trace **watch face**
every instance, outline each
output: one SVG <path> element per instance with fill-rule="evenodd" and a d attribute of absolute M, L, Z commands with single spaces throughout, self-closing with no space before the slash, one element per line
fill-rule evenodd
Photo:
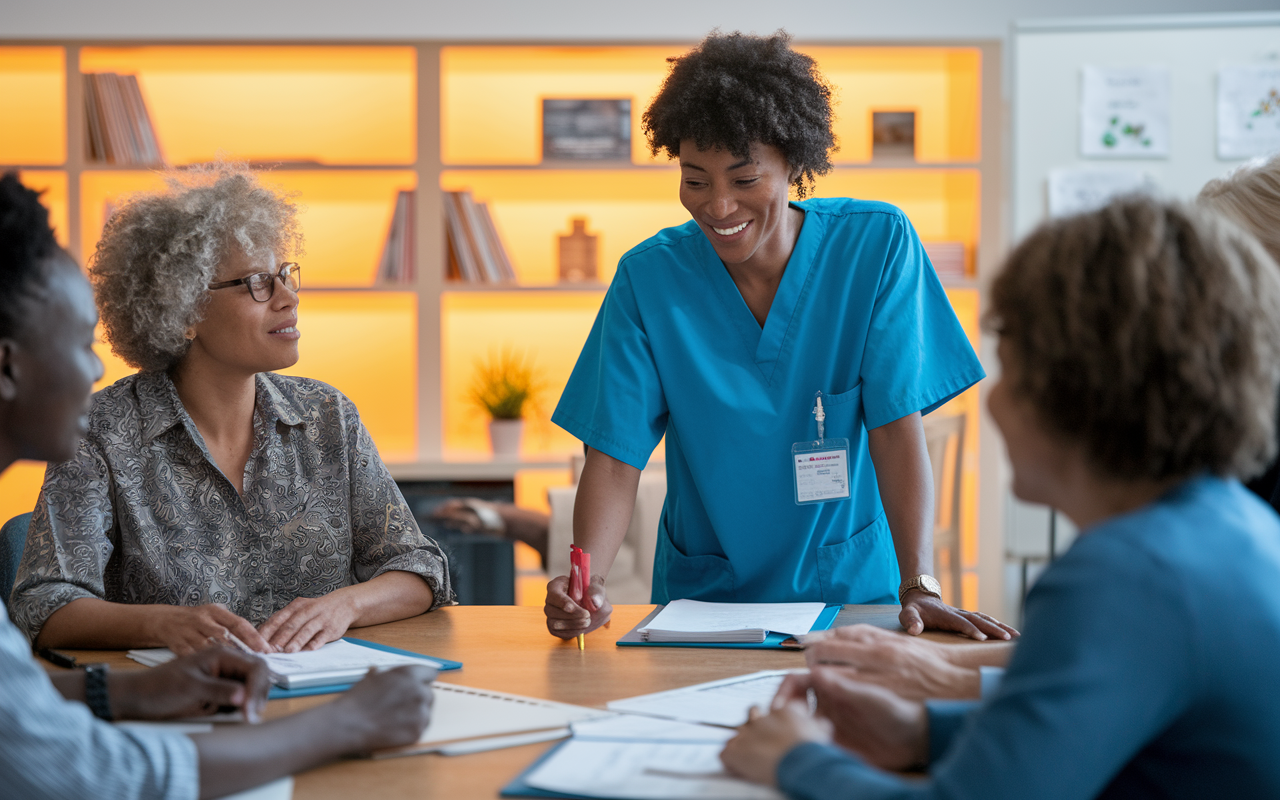
<path fill-rule="evenodd" d="M 920 588 L 927 592 L 936 596 L 941 597 L 941 586 L 938 580 L 932 576 L 928 575 L 920 575 L 919 580 Z"/>

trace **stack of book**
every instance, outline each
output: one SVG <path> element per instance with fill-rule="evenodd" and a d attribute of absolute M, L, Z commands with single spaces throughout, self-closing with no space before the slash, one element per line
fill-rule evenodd
<path fill-rule="evenodd" d="M 136 76 L 111 73 L 92 73 L 83 75 L 90 158 L 102 162 L 121 165 L 161 165 L 163 159 L 158 141 L 141 93 Z"/>
<path fill-rule="evenodd" d="M 475 202 L 469 191 L 444 192 L 444 198 L 448 252 L 448 279 L 474 283 L 514 283 L 517 278 L 486 205 Z"/>
<path fill-rule="evenodd" d="M 411 190 L 403 190 L 398 193 L 390 227 L 375 276 L 375 281 L 379 283 L 412 283 L 416 276 L 415 261 L 416 245 L 414 231 L 415 192 Z"/>
<path fill-rule="evenodd" d="M 940 279 L 949 279 L 962 280 L 967 277 L 965 258 L 965 244 L 958 242 L 924 242 L 923 246 L 926 254 Z"/>

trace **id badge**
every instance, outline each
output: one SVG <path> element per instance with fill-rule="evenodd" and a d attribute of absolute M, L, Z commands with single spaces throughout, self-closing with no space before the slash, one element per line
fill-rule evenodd
<path fill-rule="evenodd" d="M 795 443 L 792 447 L 792 453 L 796 504 L 822 503 L 850 498 L 849 477 L 849 440 L 842 438 Z"/>
<path fill-rule="evenodd" d="M 815 395 L 815 406 L 812 412 L 817 422 L 817 440 L 792 444 L 792 463 L 794 478 L 795 498 L 796 504 L 825 503 L 850 498 L 849 475 L 849 440 L 842 438 L 825 439 L 825 414 L 820 391 Z"/>

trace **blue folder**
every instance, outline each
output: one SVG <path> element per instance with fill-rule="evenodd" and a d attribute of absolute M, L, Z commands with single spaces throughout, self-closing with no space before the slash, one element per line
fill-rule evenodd
<path fill-rule="evenodd" d="M 283 699 L 327 694 L 344 692 L 355 684 L 337 684 L 294 689 L 287 689 L 276 686 L 271 687 L 268 699 Z M 463 666 L 461 662 L 452 661 L 416 653 L 365 640 L 348 637 L 342 637 L 344 641 L 366 647 L 395 654 L 426 658 L 441 664 L 441 671 L 458 670 Z"/>
<path fill-rule="evenodd" d="M 643 640 L 639 631 L 647 625 L 665 606 L 659 605 L 629 632 L 616 642 L 616 646 L 649 646 L 746 649 L 801 649 L 799 643 L 791 635 L 783 633 L 768 633 L 763 643 L 706 643 L 684 642 L 652 642 Z M 842 605 L 827 605 L 817 618 L 810 632 L 830 629 L 842 609 Z"/>
<path fill-rule="evenodd" d="M 499 795 L 503 797 L 566 798 L 570 800 L 592 800 L 586 796 L 556 792 L 535 788 L 525 783 L 525 778 L 535 770 L 547 759 L 561 747 L 568 743 L 572 739 L 565 739 L 549 749 L 503 788 Z"/>

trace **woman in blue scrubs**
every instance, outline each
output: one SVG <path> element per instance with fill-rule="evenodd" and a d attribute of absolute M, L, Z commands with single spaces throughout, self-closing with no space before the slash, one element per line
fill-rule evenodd
<path fill-rule="evenodd" d="M 785 33 L 772 36 L 714 35 L 679 59 L 643 119 L 652 150 L 678 158 L 681 169 L 680 199 L 693 220 L 661 232 L 625 254 L 553 418 L 589 448 L 573 514 L 575 542 L 592 556 L 590 600 L 575 603 L 563 575 L 549 582 L 546 610 L 550 632 L 566 638 L 594 629 L 611 616 L 603 583 L 631 518 L 640 471 L 665 434 L 668 489 L 655 555 L 653 603 L 682 598 L 729 602 L 903 603 L 901 621 L 908 632 L 948 628 L 976 638 L 1009 638 L 1013 630 L 981 614 L 953 609 L 942 602 L 932 576 L 933 486 L 921 418 L 984 376 L 910 223 L 900 210 L 884 203 L 841 199 L 788 200 L 793 186 L 801 197 L 832 164 L 830 92 L 811 59 L 790 49 Z M 815 478 L 810 459 L 818 457 L 836 468 Z M 815 411 L 820 397 L 825 429 L 821 447 Z"/>

